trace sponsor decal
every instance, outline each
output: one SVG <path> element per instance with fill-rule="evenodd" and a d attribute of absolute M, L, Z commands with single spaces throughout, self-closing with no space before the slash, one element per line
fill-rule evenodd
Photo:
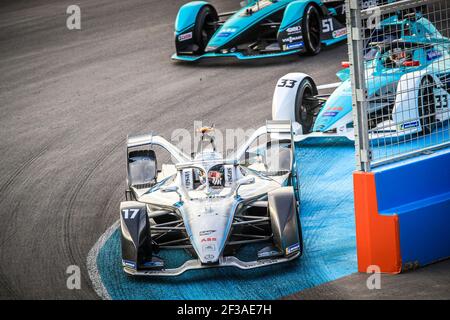
<path fill-rule="evenodd" d="M 187 40 L 192 39 L 193 35 L 193 33 L 191 32 L 187 33 L 186 33 L 178 36 L 178 40 L 181 42 Z"/>
<path fill-rule="evenodd" d="M 215 230 L 204 230 L 199 232 L 199 236 L 205 236 L 210 235 L 215 232 L 217 231 Z"/>
<path fill-rule="evenodd" d="M 287 248 L 286 249 L 286 254 L 289 254 L 293 252 L 301 250 L 300 249 L 300 244 L 298 243 L 292 245 Z"/>
<path fill-rule="evenodd" d="M 192 190 L 193 188 L 193 173 L 191 169 L 185 169 L 184 168 L 183 173 L 184 184 L 188 190 Z"/>
<path fill-rule="evenodd" d="M 333 38 L 338 38 L 346 35 L 347 33 L 347 29 L 345 28 L 341 28 L 343 29 L 334 30 L 332 34 Z"/>
<path fill-rule="evenodd" d="M 282 42 L 285 43 L 292 43 L 303 39 L 303 37 L 301 36 L 290 36 L 290 37 L 282 39 Z"/>
<path fill-rule="evenodd" d="M 434 50 L 431 50 L 427 51 L 427 60 L 430 61 L 437 59 L 443 56 L 441 52 Z"/>
<path fill-rule="evenodd" d="M 301 26 L 292 26 L 294 27 L 287 28 L 286 31 L 288 34 L 289 35 L 298 34 L 302 32 L 302 30 Z"/>
<path fill-rule="evenodd" d="M 220 37 L 228 37 L 232 34 L 236 32 L 238 30 L 235 28 L 224 28 L 222 29 L 221 29 L 217 36 Z"/>
<path fill-rule="evenodd" d="M 221 37 L 229 37 L 231 34 L 232 33 L 226 32 L 221 32 L 216 36 Z"/>
<path fill-rule="evenodd" d="M 328 107 L 324 113 L 323 112 L 323 116 L 328 117 L 332 117 L 336 116 L 339 112 L 343 110 L 343 107 Z"/>
<path fill-rule="evenodd" d="M 208 254 L 204 256 L 205 260 L 213 260 L 214 259 L 214 255 L 210 254 Z"/>
<path fill-rule="evenodd" d="M 237 31 L 237 29 L 235 28 L 224 28 L 220 31 L 222 32 L 226 32 L 233 33 Z"/>
<path fill-rule="evenodd" d="M 295 49 L 304 47 L 304 42 L 299 42 L 297 43 L 287 44 L 287 49 Z"/>
<path fill-rule="evenodd" d="M 234 180 L 235 180 L 234 175 L 234 169 L 233 165 L 226 165 L 224 166 L 225 174 L 225 186 L 231 186 Z"/>
<path fill-rule="evenodd" d="M 124 260 L 122 260 L 123 267 L 124 266 L 130 267 L 132 268 L 136 268 L 136 264 L 130 261 Z"/>
<path fill-rule="evenodd" d="M 215 245 L 213 244 L 206 244 L 208 245 L 204 245 L 202 249 L 204 250 L 202 251 L 215 251 Z"/>
<path fill-rule="evenodd" d="M 146 262 L 145 261 L 144 266 L 157 267 L 162 267 L 164 265 L 162 261 L 148 261 L 150 262 Z"/>
<path fill-rule="evenodd" d="M 217 239 L 214 237 L 210 237 L 206 238 L 202 238 L 201 240 L 201 243 L 206 242 L 215 242 Z"/>
<path fill-rule="evenodd" d="M 274 256 L 279 254 L 279 252 L 273 250 L 271 251 L 263 252 L 258 254 L 258 256 L 262 258 L 265 257 Z"/>
<path fill-rule="evenodd" d="M 405 129 L 415 128 L 419 126 L 419 120 L 415 120 L 415 121 L 403 123 L 401 126 L 401 130 L 407 130 Z"/>
<path fill-rule="evenodd" d="M 342 111 L 343 109 L 343 107 L 329 107 L 328 106 L 327 111 Z"/>
<path fill-rule="evenodd" d="M 366 0 L 361 2 L 361 8 L 362 10 L 378 6 L 378 1 L 376 0 Z"/>

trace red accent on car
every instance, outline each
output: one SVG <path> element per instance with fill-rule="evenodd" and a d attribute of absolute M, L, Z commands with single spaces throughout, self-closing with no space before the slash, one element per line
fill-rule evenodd
<path fill-rule="evenodd" d="M 408 67 L 415 67 L 420 66 L 420 61 L 413 60 L 411 61 L 407 61 L 403 62 L 403 66 Z"/>
<path fill-rule="evenodd" d="M 348 61 L 342 61 L 341 64 L 342 68 L 343 68 L 345 69 L 350 67 L 350 62 Z"/>

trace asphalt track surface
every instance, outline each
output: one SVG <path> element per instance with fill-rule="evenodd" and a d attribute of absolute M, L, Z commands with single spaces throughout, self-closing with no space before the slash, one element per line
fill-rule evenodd
<path fill-rule="evenodd" d="M 340 67 L 340 61 L 346 60 L 346 45 L 326 49 L 317 57 L 290 57 L 246 63 L 235 61 L 210 61 L 194 65 L 175 63 L 169 59 L 173 51 L 173 24 L 178 8 L 185 1 L 126 0 L 77 1 L 82 13 L 82 31 L 69 31 L 66 27 L 66 9 L 73 1 L 37 0 L 33 1 L 1 1 L 0 8 L 0 151 L 1 156 L 0 177 L 0 298 L 41 299 L 45 298 L 90 299 L 98 298 L 91 284 L 86 267 L 86 255 L 97 240 L 117 219 L 118 204 L 123 198 L 125 182 L 124 142 L 127 134 L 154 131 L 169 138 L 174 128 L 192 129 L 195 119 L 214 124 L 219 128 L 257 128 L 270 118 L 272 93 L 277 79 L 288 72 L 299 71 L 311 74 L 319 84 L 337 81 L 334 75 Z M 79 265 L 82 272 L 81 290 L 68 290 L 66 286 L 68 265 Z M 212 1 L 221 12 L 236 9 L 240 1 Z"/>
<path fill-rule="evenodd" d="M 341 300 L 350 299 L 369 300 L 382 299 L 387 300 L 391 299 L 408 300 L 425 300 L 429 299 L 438 300 L 450 300 L 450 260 L 445 260 L 411 272 L 407 272 L 396 275 L 391 275 L 385 274 L 381 275 L 380 284 L 381 290 L 367 290 L 367 282 L 369 279 L 369 275 L 362 273 L 356 273 L 322 285 L 311 288 L 283 298 L 283 299 L 306 300 L 313 300 L 317 299 L 326 300 Z"/>

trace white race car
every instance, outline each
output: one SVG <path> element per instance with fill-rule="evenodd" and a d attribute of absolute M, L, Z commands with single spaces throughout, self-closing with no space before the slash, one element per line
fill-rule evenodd
<path fill-rule="evenodd" d="M 191 269 L 228 266 L 249 269 L 289 261 L 300 256 L 303 250 L 299 212 L 298 185 L 294 157 L 291 121 L 268 121 L 266 125 L 255 131 L 251 138 L 226 159 L 215 149 L 214 138 L 211 134 L 211 128 L 202 128 L 202 140 L 207 146 L 191 157 L 160 136 L 147 135 L 130 137 L 127 144 L 127 154 L 128 188 L 126 192 L 127 201 L 121 202 L 120 209 L 122 256 L 122 264 L 125 272 L 134 275 L 157 276 L 175 276 Z M 193 258 L 174 268 L 168 268 L 157 253 L 165 250 L 169 253 L 174 249 L 185 249 Z M 254 257 L 248 261 L 242 261 L 236 257 L 242 247 L 250 244 L 257 246 Z M 164 163 L 158 171 L 155 148 L 167 151 L 173 159 L 173 163 Z"/>

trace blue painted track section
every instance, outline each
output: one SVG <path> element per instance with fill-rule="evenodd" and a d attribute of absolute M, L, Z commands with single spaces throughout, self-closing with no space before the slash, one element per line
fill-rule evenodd
<path fill-rule="evenodd" d="M 133 278 L 126 275 L 121 268 L 120 235 L 117 229 L 100 251 L 97 260 L 99 273 L 103 283 L 112 299 L 274 299 L 339 278 L 357 271 L 352 182 L 352 175 L 355 165 L 353 144 L 336 140 L 319 141 L 315 139 L 306 141 L 297 147 L 297 157 L 301 186 L 301 219 L 305 244 L 305 251 L 302 257 L 288 263 L 245 271 L 233 268 L 219 268 L 189 271 L 178 277 L 170 278 Z M 188 256 L 182 251 L 176 252 L 172 251 L 168 261 L 170 265 L 178 265 Z"/>

